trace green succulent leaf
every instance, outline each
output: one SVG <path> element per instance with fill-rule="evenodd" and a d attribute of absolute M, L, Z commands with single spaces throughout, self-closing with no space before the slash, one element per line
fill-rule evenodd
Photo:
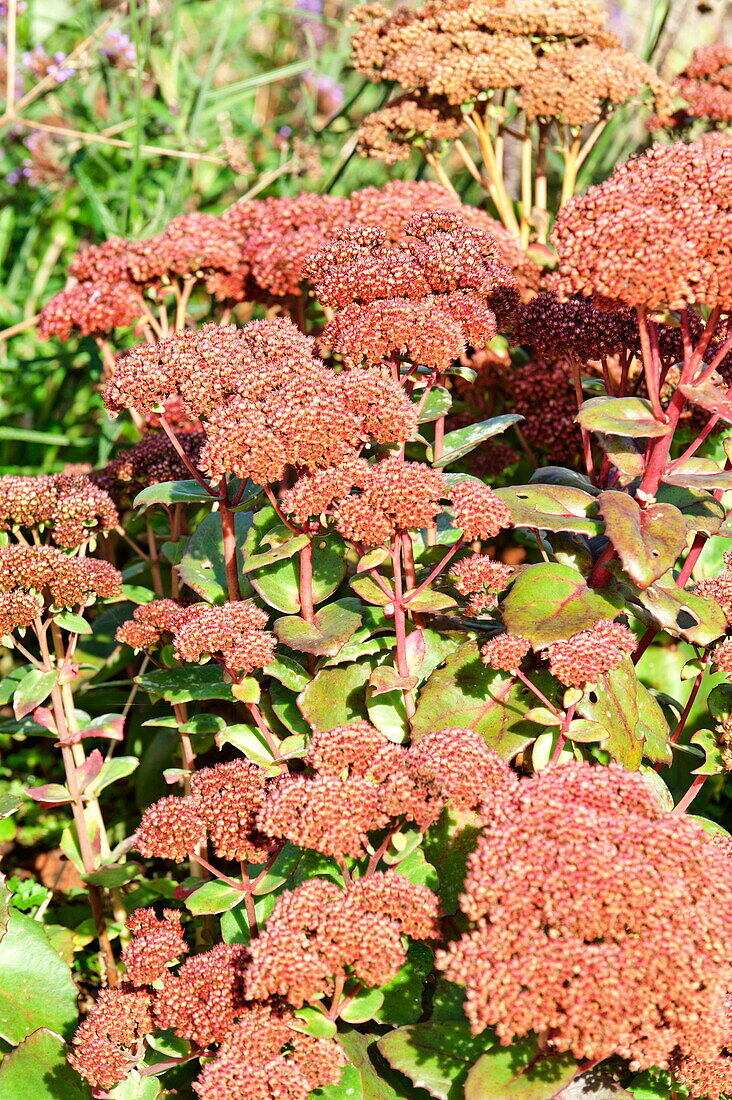
<path fill-rule="evenodd" d="M 536 1039 L 528 1038 L 519 1041 L 508 1047 L 496 1047 L 482 1055 L 468 1073 L 465 1084 L 464 1100 L 552 1100 L 560 1095 L 562 1088 L 572 1081 L 577 1071 L 577 1063 L 570 1054 L 539 1057 Z"/>
<path fill-rule="evenodd" d="M 58 674 L 56 670 L 45 671 L 35 668 L 28 671 L 16 688 L 13 697 L 13 711 L 16 719 L 19 720 L 25 717 L 38 707 L 50 694 L 58 680 Z"/>
<path fill-rule="evenodd" d="M 485 1033 L 474 1037 L 467 1022 L 447 1021 L 428 1021 L 395 1029 L 380 1039 L 377 1045 L 380 1053 L 392 1067 L 409 1078 L 415 1088 L 425 1089 L 430 1095 L 441 1100 L 456 1100 L 463 1095 L 463 1087 L 473 1065 L 495 1041 Z"/>
<path fill-rule="evenodd" d="M 427 449 L 427 458 L 435 467 L 442 468 L 451 464 L 466 456 L 487 439 L 506 431 L 508 428 L 524 419 L 523 415 L 512 413 L 499 416 L 455 430 L 446 434 L 444 439 L 443 454 L 439 459 L 433 461 L 433 451 L 431 447 Z"/>
<path fill-rule="evenodd" d="M 687 527 L 682 513 L 671 504 L 654 503 L 643 509 L 630 494 L 612 490 L 600 494 L 598 502 L 605 524 L 607 536 L 611 541 L 626 572 L 641 589 L 645 589 L 673 566 L 686 545 Z"/>
<path fill-rule="evenodd" d="M 0 1100 L 66 1100 L 90 1100 L 92 1094 L 89 1085 L 71 1066 L 67 1060 L 68 1049 L 61 1035 L 51 1028 L 41 1027 L 26 1038 L 13 1050 L 5 1056 L 0 1067 Z"/>
<path fill-rule="evenodd" d="M 10 917 L 7 931 L 0 941 L 0 1037 L 13 1044 L 17 1044 L 39 1028 L 47 1028 L 67 1035 L 77 1021 L 77 990 L 72 979 L 69 967 L 59 956 L 46 937 L 42 924 L 24 915 L 15 914 Z"/>
<path fill-rule="evenodd" d="M 544 646 L 559 640 L 564 640 L 577 632 L 588 629 L 601 619 L 614 619 L 622 602 L 618 594 L 605 590 L 597 590 L 589 588 L 584 577 L 575 569 L 569 566 L 543 562 L 526 568 L 519 573 L 503 603 L 504 622 L 508 631 L 525 637 L 535 646 Z"/>
<path fill-rule="evenodd" d="M 577 423 L 587 430 L 608 435 L 636 438 L 651 438 L 666 435 L 668 429 L 667 425 L 655 419 L 650 402 L 645 399 L 636 397 L 613 398 L 609 397 L 595 397 L 584 401 L 576 418 Z"/>
<path fill-rule="evenodd" d="M 280 642 L 292 649 L 318 656 L 334 656 L 339 652 L 360 626 L 362 621 L 359 611 L 359 601 L 354 598 L 346 598 L 327 605 L 315 614 L 313 623 L 309 622 L 299 616 L 288 616 L 276 620 L 273 628 Z"/>
<path fill-rule="evenodd" d="M 231 684 L 223 682 L 222 668 L 217 664 L 187 665 L 179 668 L 155 670 L 139 675 L 134 682 L 151 694 L 159 696 L 167 701 L 175 704 L 200 700 L 222 699 L 233 700 Z"/>
<path fill-rule="evenodd" d="M 498 488 L 494 491 L 506 504 L 510 511 L 515 526 L 554 531 L 561 531 L 592 536 L 602 533 L 604 524 L 597 518 L 597 505 L 595 497 L 579 488 L 565 485 L 539 484 L 530 484 Z"/>

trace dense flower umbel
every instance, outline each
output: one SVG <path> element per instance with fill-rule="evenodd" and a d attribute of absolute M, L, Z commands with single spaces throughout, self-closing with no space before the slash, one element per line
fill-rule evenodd
<path fill-rule="evenodd" d="M 118 514 L 110 496 L 84 475 L 55 474 L 35 477 L 5 475 L 0 477 L 0 529 L 5 531 L 19 528 L 51 528 L 53 541 L 61 547 L 75 548 L 96 533 L 106 533 L 118 524 Z"/>
<path fill-rule="evenodd" d="M 463 353 L 468 344 L 483 346 L 496 334 L 498 319 L 504 321 L 516 305 L 516 282 L 497 256 L 497 244 L 486 230 L 468 225 L 458 212 L 439 210 L 415 216 L 406 224 L 403 244 L 388 247 L 384 231 L 367 227 L 345 231 L 338 240 L 311 256 L 304 271 L 314 284 L 315 293 L 324 304 L 342 310 L 324 331 L 324 339 L 350 363 L 376 363 L 398 352 L 423 365 L 442 370 Z"/>
<path fill-rule="evenodd" d="M 137 909 L 127 918 L 126 927 L 133 937 L 122 953 L 121 961 L 125 968 L 125 980 L 136 986 L 150 985 L 165 974 L 170 963 L 188 953 L 188 947 L 183 937 L 180 912 L 168 909 L 163 910 L 162 919 L 158 918 L 153 909 Z"/>
<path fill-rule="evenodd" d="M 104 396 L 113 411 L 128 405 L 146 413 L 175 392 L 180 395 L 190 416 L 205 415 L 206 441 L 198 465 L 214 477 L 230 471 L 263 484 L 281 479 L 288 465 L 310 468 L 337 463 L 352 455 L 372 434 L 379 443 L 402 443 L 411 436 L 416 424 L 416 411 L 400 388 L 384 374 L 377 383 L 362 372 L 336 373 L 313 356 L 313 341 L 301 334 L 290 321 L 280 319 L 251 323 L 245 327 L 206 325 L 200 330 L 180 333 L 160 344 L 135 349 L 121 360 Z"/>
<path fill-rule="evenodd" d="M 473 479 L 466 479 L 453 486 L 449 492 L 455 517 L 455 525 L 460 528 L 466 541 L 490 539 L 498 535 L 499 531 L 512 525 L 511 513 L 505 503 L 487 486 Z"/>
<path fill-rule="evenodd" d="M 695 49 L 690 62 L 674 80 L 673 85 L 687 103 L 669 117 L 653 119 L 654 128 L 668 125 L 679 127 L 697 120 L 703 120 L 712 126 L 732 122 L 732 46 L 718 44 L 699 47 Z"/>
<path fill-rule="evenodd" d="M 150 993 L 145 990 L 137 990 L 129 983 L 122 983 L 118 988 L 102 989 L 92 1011 L 76 1031 L 73 1039 L 74 1049 L 69 1058 L 71 1065 L 94 1087 L 109 1089 L 127 1076 L 136 1059 L 135 1048 L 141 1038 L 153 1031 L 154 1026 L 150 1005 Z"/>
<path fill-rule="evenodd" d="M 697 303 L 728 308 L 732 298 L 732 259 L 728 245 L 732 229 L 732 146 L 698 142 L 689 145 L 653 146 L 647 153 L 616 169 L 611 177 L 565 205 L 557 218 L 553 238 L 559 254 L 558 287 L 563 294 L 594 296 L 599 303 L 677 309 Z"/>
<path fill-rule="evenodd" d="M 149 806 L 144 813 L 135 835 L 135 848 L 144 856 L 172 860 L 179 863 L 189 858 L 205 835 L 205 827 L 199 813 L 198 801 L 190 796 L 181 797 L 168 796 Z"/>
<path fill-rule="evenodd" d="M 258 1004 L 249 1006 L 240 1013 L 238 1022 L 222 1043 L 214 1060 L 206 1065 L 193 1088 L 201 1100 L 305 1100 L 315 1089 L 337 1084 L 346 1061 L 345 1055 L 336 1041 L 303 1034 L 297 1030 L 298 1022 L 286 1008 Z"/>
<path fill-rule="evenodd" d="M 434 96 L 424 93 L 399 96 L 383 108 L 368 115 L 359 128 L 359 152 L 364 156 L 382 159 L 387 165 L 410 159 L 415 138 L 419 137 L 435 142 L 458 139 L 468 126 L 459 106 L 454 106 L 443 96 Z"/>
<path fill-rule="evenodd" d="M 448 979 L 467 986 L 466 1012 L 476 1033 L 491 1024 L 504 1044 L 532 1031 L 544 1033 L 551 1048 L 594 1061 L 617 1054 L 639 1067 L 665 1064 L 677 1049 L 688 1050 L 689 1036 L 702 1057 L 717 1052 L 727 1036 L 724 1006 L 732 947 L 732 868 L 727 857 L 695 823 L 662 811 L 642 776 L 612 764 L 605 768 L 573 763 L 541 772 L 486 809 L 486 828 L 469 862 L 461 908 L 475 926 L 436 958 Z"/>
<path fill-rule="evenodd" d="M 513 567 L 484 555 L 475 554 L 461 560 L 451 568 L 450 575 L 459 594 L 469 597 L 466 610 L 472 615 L 478 615 L 495 607 L 498 593 L 506 588 L 514 571 Z"/>
<path fill-rule="evenodd" d="M 447 485 L 443 474 L 420 463 L 408 462 L 394 456 L 366 468 L 356 485 L 362 492 L 342 498 L 334 511 L 336 528 L 344 537 L 370 545 L 379 545 L 399 530 L 420 529 L 429 526 L 443 510 L 439 501 L 447 495 Z"/>
<path fill-rule="evenodd" d="M 494 796 L 513 790 L 518 780 L 509 765 L 487 746 L 482 736 L 474 731 L 457 728 L 451 728 L 429 733 L 409 750 L 409 767 L 420 783 L 434 786 L 447 804 L 458 810 L 476 810 L 484 804 L 489 804 Z"/>
<path fill-rule="evenodd" d="M 28 628 L 43 610 L 43 601 L 41 596 L 15 590 L 0 595 L 0 637 L 11 634 L 14 630 Z"/>
<path fill-rule="evenodd" d="M 518 634 L 502 633 L 488 640 L 481 648 L 481 656 L 484 663 L 496 669 L 511 672 L 519 667 L 524 657 L 529 653 L 531 646 L 529 640 Z"/>
<path fill-rule="evenodd" d="M 619 666 L 625 656 L 633 652 L 639 643 L 637 637 L 627 626 L 608 620 L 600 620 L 590 629 L 573 634 L 569 639 L 552 643 L 547 648 L 550 672 L 567 686 L 583 686 L 587 683 L 595 683 L 601 675 Z"/>
<path fill-rule="evenodd" d="M 165 641 L 170 641 L 174 631 L 184 612 L 183 606 L 175 600 L 167 599 L 152 600 L 135 608 L 132 619 L 126 621 L 118 627 L 115 636 L 117 641 L 137 649 L 151 648 Z"/>
<path fill-rule="evenodd" d="M 248 997 L 261 999 L 274 995 L 284 996 L 295 1008 L 333 991 L 334 978 L 352 975 L 368 987 L 391 981 L 407 958 L 401 935 L 432 939 L 438 935 L 438 899 L 427 888 L 413 884 L 396 872 L 388 872 L 357 880 L 347 892 L 330 881 L 314 878 L 280 896 L 261 935 L 250 945 L 251 961 L 244 978 Z"/>
<path fill-rule="evenodd" d="M 583 363 L 615 355 L 629 348 L 635 350 L 638 344 L 638 330 L 637 321 L 631 310 L 610 312 L 596 309 L 589 300 L 580 297 L 561 301 L 554 292 L 547 292 L 518 307 L 513 335 L 514 343 L 531 345 L 543 356 L 556 359 L 572 357 Z"/>
<path fill-rule="evenodd" d="M 96 559 L 71 557 L 59 549 L 48 547 L 7 546 L 0 548 L 0 594 L 17 590 L 40 594 L 49 605 L 57 607 L 85 606 L 98 598 L 112 598 L 121 595 L 122 575 L 109 562 Z"/>
<path fill-rule="evenodd" d="M 276 636 L 264 629 L 268 620 L 268 614 L 250 601 L 237 601 L 216 605 L 198 603 L 184 609 L 174 625 L 173 640 L 176 657 L 185 662 L 196 662 L 213 655 L 218 657 L 231 672 L 247 674 L 264 667 L 272 661 L 276 644 Z"/>
<path fill-rule="evenodd" d="M 234 760 L 198 770 L 191 778 L 191 794 L 208 834 L 211 845 L 218 856 L 225 859 L 258 863 L 265 861 L 273 848 L 273 843 L 257 831 L 255 824 L 256 816 L 265 799 L 266 777 L 262 769 L 244 760 Z"/>
<path fill-rule="evenodd" d="M 172 1028 L 181 1037 L 187 1038 L 204 1047 L 214 1042 L 221 1042 L 231 1030 L 245 1005 L 244 980 L 249 958 L 247 949 L 241 946 L 222 943 L 205 953 L 197 955 L 187 960 L 175 974 L 170 973 L 165 976 L 162 988 L 155 1001 L 155 1015 L 158 1025 L 163 1029 Z"/>
<path fill-rule="evenodd" d="M 401 159 L 399 144 L 390 140 L 389 130 L 405 129 L 410 117 L 414 116 L 414 133 L 436 139 L 453 136 L 455 106 L 471 104 L 490 90 L 513 88 L 519 92 L 518 101 L 530 119 L 555 120 L 578 126 L 601 119 L 626 100 L 650 89 L 659 114 L 667 114 L 671 94 L 654 70 L 622 49 L 618 38 L 605 29 L 607 16 L 601 5 L 590 0 L 563 0 L 550 4 L 522 1 L 465 3 L 460 0 L 429 0 L 415 8 L 400 7 L 392 12 L 379 2 L 359 6 L 351 14 L 361 24 L 352 41 L 355 67 L 373 80 L 395 81 L 410 94 L 407 103 L 430 104 L 405 111 L 399 98 L 396 110 L 405 114 L 403 119 L 389 116 L 392 104 L 366 119 L 360 134 L 362 147 L 371 155 L 386 153 L 387 160 Z"/>

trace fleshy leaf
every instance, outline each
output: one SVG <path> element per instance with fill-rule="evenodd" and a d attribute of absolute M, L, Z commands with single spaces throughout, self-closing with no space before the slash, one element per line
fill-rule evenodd
<path fill-rule="evenodd" d="M 427 458 L 435 467 L 442 468 L 466 456 L 485 440 L 503 432 L 513 425 L 523 420 L 524 416 L 514 413 L 502 415 L 449 432 L 444 439 L 443 456 L 438 460 L 433 462 L 433 452 L 431 447 L 427 449 Z"/>
<path fill-rule="evenodd" d="M 215 512 L 204 517 L 188 540 L 182 557 L 177 567 L 180 578 L 184 583 L 202 598 L 213 603 L 223 603 L 228 597 L 228 592 L 220 516 Z M 234 514 L 237 546 L 241 547 L 252 525 L 253 519 L 251 511 Z M 246 578 L 240 573 L 241 594 L 244 599 L 251 594 L 251 587 Z M 240 550 L 237 555 L 237 562 L 241 568 L 242 555 Z"/>
<path fill-rule="evenodd" d="M 643 735 L 639 725 L 638 693 L 641 686 L 630 658 L 625 658 L 620 667 L 602 675 L 596 683 L 589 687 L 584 697 L 577 705 L 577 713 L 598 726 L 604 735 L 600 739 L 600 746 L 610 753 L 613 758 L 629 769 L 636 769 L 640 766 L 643 750 Z"/>
<path fill-rule="evenodd" d="M 651 438 L 666 435 L 669 426 L 655 419 L 650 402 L 646 399 L 635 397 L 616 398 L 608 397 L 595 397 L 584 401 L 576 418 L 577 424 L 588 430 L 605 434 L 636 438 Z"/>
<path fill-rule="evenodd" d="M 494 1041 L 488 1034 L 473 1036 L 467 1022 L 428 1021 L 396 1029 L 381 1038 L 377 1044 L 379 1051 L 391 1066 L 409 1078 L 415 1087 L 424 1089 L 438 1100 L 452 1100 L 463 1092 L 458 1092 L 473 1065 Z"/>
<path fill-rule="evenodd" d="M 588 629 L 601 619 L 614 619 L 621 604 L 620 597 L 612 591 L 589 589 L 584 576 L 570 566 L 544 562 L 527 567 L 519 573 L 503 603 L 504 621 L 508 631 L 525 637 L 535 646 L 543 646 L 559 640 L 564 640 L 577 632 Z"/>
<path fill-rule="evenodd" d="M 56 684 L 58 677 L 57 671 L 52 669 L 48 671 L 34 668 L 27 672 L 15 690 L 13 697 L 13 709 L 15 718 L 19 720 L 27 716 L 47 698 Z"/>
<path fill-rule="evenodd" d="M 59 956 L 46 937 L 42 924 L 26 916 L 13 914 L 10 918 L 7 931 L 0 942 L 0 1036 L 14 1045 L 39 1028 L 49 1028 L 64 1034 L 77 1022 L 77 991 L 68 966 Z"/>
<path fill-rule="evenodd" d="M 322 610 L 316 612 L 312 624 L 299 616 L 286 616 L 275 621 L 274 630 L 281 643 L 292 649 L 320 656 L 335 656 L 361 625 L 361 616 L 359 612 L 359 601 L 353 598 L 346 598 L 326 605 Z"/>
<path fill-rule="evenodd" d="M 672 505 L 655 503 L 642 509 L 637 501 L 627 493 L 610 490 L 600 494 L 598 501 L 608 535 L 626 572 L 639 587 L 645 589 L 672 567 L 686 545 L 687 527 L 681 512 Z"/>
<path fill-rule="evenodd" d="M 469 1072 L 465 1084 L 464 1100 L 554 1100 L 564 1085 L 569 1085 L 577 1071 L 577 1063 L 570 1054 L 539 1057 L 536 1039 L 528 1038 L 519 1041 L 508 1047 L 498 1046 L 482 1055 Z"/>
<path fill-rule="evenodd" d="M 328 729 L 357 720 L 368 719 L 365 698 L 365 689 L 372 670 L 371 663 L 362 662 L 321 670 L 300 694 L 297 701 L 301 712 L 313 729 Z"/>
<path fill-rule="evenodd" d="M 5 1056 L 0 1067 L 0 1100 L 77 1100 L 88 1100 L 92 1095 L 88 1084 L 67 1062 L 67 1048 L 63 1038 L 52 1029 L 41 1027 L 26 1038 L 13 1050 Z"/>
<path fill-rule="evenodd" d="M 697 775 L 710 775 L 719 774 L 726 771 L 717 735 L 709 729 L 701 729 L 694 733 L 690 739 L 691 744 L 699 747 L 703 752 L 705 758 L 703 764 L 693 769 L 692 774 Z"/>
<path fill-rule="evenodd" d="M 134 682 L 153 695 L 157 695 L 171 703 L 180 703 L 198 700 L 223 699 L 229 700 L 233 699 L 231 684 L 224 683 L 221 667 L 216 663 L 205 665 L 188 665 L 178 668 L 154 670 L 137 676 Z"/>
<path fill-rule="evenodd" d="M 527 484 L 499 488 L 494 491 L 508 506 L 515 526 L 582 534 L 592 537 L 602 532 L 603 526 L 598 518 L 589 518 L 588 513 L 597 514 L 596 498 L 579 488 L 564 485 L 542 484 Z"/>

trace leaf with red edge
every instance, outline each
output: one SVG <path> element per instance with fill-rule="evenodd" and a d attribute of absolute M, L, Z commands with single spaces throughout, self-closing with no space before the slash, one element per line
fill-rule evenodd
<path fill-rule="evenodd" d="M 108 740 L 121 742 L 124 738 L 124 716 L 110 713 L 95 718 L 87 725 L 82 728 L 79 733 L 79 739 L 96 738 L 103 738 Z"/>
<path fill-rule="evenodd" d="M 708 381 L 699 386 L 683 384 L 678 387 L 683 396 L 693 404 L 719 417 L 728 423 L 732 423 L 732 388 L 722 390 L 711 382 Z"/>
<path fill-rule="evenodd" d="M 575 633 L 588 629 L 601 619 L 614 619 L 622 602 L 617 593 L 589 588 L 583 575 L 570 566 L 543 562 L 524 568 L 517 576 L 508 594 L 502 601 L 504 622 L 508 631 L 525 637 L 535 646 L 544 646 L 559 640 L 565 640 Z"/>
<path fill-rule="evenodd" d="M 85 760 L 83 764 L 76 768 L 76 773 L 80 791 L 83 792 L 86 788 L 100 773 L 104 766 L 104 758 L 98 749 L 94 749 L 90 755 Z"/>
<path fill-rule="evenodd" d="M 611 541 L 626 572 L 640 588 L 645 589 L 674 565 L 686 545 L 687 527 L 682 513 L 672 505 L 655 503 L 643 509 L 628 493 L 610 490 L 600 493 L 598 502 L 605 523 L 606 533 Z"/>
<path fill-rule="evenodd" d="M 655 418 L 649 401 L 643 398 L 633 397 L 616 398 L 612 397 L 595 397 L 584 401 L 576 418 L 576 422 L 585 429 L 603 434 L 634 438 L 650 438 L 664 436 L 668 431 L 668 426 Z"/>
<path fill-rule="evenodd" d="M 21 720 L 37 708 L 49 695 L 57 682 L 58 674 L 56 670 L 45 671 L 41 669 L 33 668 L 25 675 L 16 689 L 13 698 L 13 709 L 16 720 Z"/>
<path fill-rule="evenodd" d="M 33 800 L 47 807 L 53 807 L 73 802 L 73 798 L 68 790 L 64 785 L 56 783 L 51 783 L 25 789 L 25 793 Z"/>
<path fill-rule="evenodd" d="M 292 649 L 320 656 L 335 656 L 343 647 L 361 625 L 360 605 L 358 600 L 349 597 L 329 604 L 315 614 L 313 622 L 309 622 L 299 616 L 287 616 L 277 619 L 274 624 L 274 630 L 281 643 Z"/>

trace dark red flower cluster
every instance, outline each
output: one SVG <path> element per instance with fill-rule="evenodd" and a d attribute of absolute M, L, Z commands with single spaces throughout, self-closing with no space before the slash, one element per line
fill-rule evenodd
<path fill-rule="evenodd" d="M 654 145 L 647 153 L 617 168 L 609 179 L 569 202 L 559 214 L 552 236 L 559 255 L 557 290 L 566 295 L 583 294 L 604 307 L 640 306 L 655 309 L 677 309 L 696 304 L 727 309 L 732 298 L 732 257 L 728 244 L 732 230 L 732 146 L 699 142 L 690 144 Z"/>
<path fill-rule="evenodd" d="M 414 431 L 417 413 L 406 396 L 384 373 L 374 380 L 362 371 L 336 373 L 313 356 L 313 341 L 298 331 L 291 321 L 279 319 L 252 323 L 245 327 L 206 325 L 198 331 L 186 331 L 158 344 L 137 348 L 121 359 L 104 397 L 112 412 L 128 406 L 147 413 L 173 393 L 181 395 L 190 416 L 204 415 L 206 442 L 198 460 L 201 468 L 216 478 L 229 471 L 263 484 L 281 479 L 287 466 L 311 468 L 333 464 L 351 456 L 372 436 L 380 443 L 404 442 Z"/>
<path fill-rule="evenodd" d="M 120 519 L 111 497 L 85 474 L 71 475 L 63 474 L 31 476 L 4 475 L 0 477 L 0 531 L 11 531 L 16 528 L 50 529 L 54 543 L 62 547 L 75 548 L 96 534 L 104 534 L 116 526 Z"/>
<path fill-rule="evenodd" d="M 134 446 L 122 452 L 100 469 L 88 475 L 93 482 L 108 493 L 118 506 L 130 505 L 139 492 L 147 486 L 169 481 L 190 479 L 190 473 L 167 436 L 157 432 L 149 432 Z M 204 437 L 201 431 L 177 431 L 178 441 L 182 449 L 192 463 L 196 465 Z"/>
<path fill-rule="evenodd" d="M 547 647 L 546 655 L 549 661 L 549 671 L 566 686 L 583 686 L 588 683 L 595 683 L 601 675 L 618 667 L 624 658 L 636 649 L 638 640 L 633 632 L 626 626 L 610 620 L 600 620 L 590 629 L 573 634 L 568 640 L 555 642 Z"/>
<path fill-rule="evenodd" d="M 546 292 L 519 307 L 513 333 L 514 343 L 532 346 L 542 356 L 552 359 L 573 358 L 582 363 L 616 355 L 625 350 L 635 351 L 639 347 L 637 318 L 630 309 L 610 312 L 595 308 L 591 302 L 582 297 L 561 301 L 554 292 Z"/>
<path fill-rule="evenodd" d="M 98 598 L 106 599 L 121 595 L 122 575 L 109 562 L 98 559 L 71 557 L 59 549 L 50 547 L 17 545 L 0 547 L 0 593 L 10 593 L 18 590 L 28 593 L 38 593 L 49 606 L 60 607 L 86 606 Z"/>
<path fill-rule="evenodd" d="M 0 638 L 10 634 L 17 629 L 22 630 L 30 626 L 43 609 L 43 601 L 40 596 L 18 590 L 14 590 L 0 595 Z"/>
<path fill-rule="evenodd" d="M 596 1061 L 615 1055 L 630 1060 L 632 1069 L 667 1065 L 679 1052 L 704 1058 L 717 1056 L 730 1035 L 726 1007 L 732 945 L 732 867 L 728 854 L 695 823 L 664 811 L 643 776 L 614 765 L 600 767 L 574 763 L 544 770 L 495 800 L 486 813 L 486 827 L 469 861 L 461 909 L 474 925 L 436 958 L 447 979 L 467 987 L 466 1011 L 475 1033 L 493 1025 L 502 1044 L 532 1032 L 545 1034 L 550 1049 L 572 1052 L 578 1059 Z"/>
<path fill-rule="evenodd" d="M 516 305 L 517 287 L 511 273 L 498 258 L 498 247 L 489 233 L 468 225 L 459 213 L 446 209 L 414 216 L 405 227 L 403 244 L 388 247 L 384 232 L 372 226 L 344 231 L 337 240 L 311 256 L 304 270 L 323 304 L 340 310 L 322 336 L 350 364 L 377 364 L 399 353 L 424 366 L 442 370 L 465 352 L 467 345 L 484 346 L 507 321 Z"/>
<path fill-rule="evenodd" d="M 332 992 L 336 977 L 354 977 L 367 986 L 384 984 L 394 977 L 406 960 L 406 948 L 401 937 L 434 938 L 438 936 L 438 899 L 429 889 L 412 883 L 396 872 L 377 872 L 369 877 L 357 879 L 347 892 L 331 881 L 314 878 L 280 895 L 262 933 L 250 946 L 251 959 L 245 975 L 245 994 L 255 1000 L 281 995 L 295 1008 Z"/>

